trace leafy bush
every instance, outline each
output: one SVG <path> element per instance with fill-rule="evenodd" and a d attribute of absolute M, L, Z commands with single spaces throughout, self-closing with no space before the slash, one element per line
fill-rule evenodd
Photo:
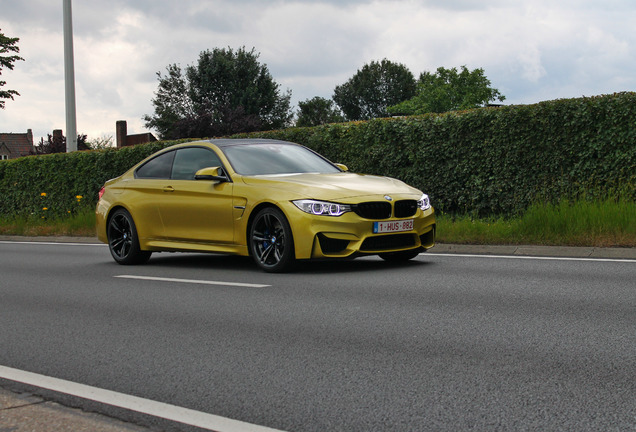
<path fill-rule="evenodd" d="M 466 111 L 325 125 L 309 128 L 296 128 L 240 135 L 234 137 L 264 137 L 301 143 L 317 151 L 333 161 L 346 164 L 351 171 L 396 177 L 427 192 L 436 208 L 448 213 L 481 216 L 518 216 L 535 203 L 557 203 L 563 198 L 583 198 L 603 200 L 607 195 L 636 201 L 636 93 L 620 93 L 613 95 L 543 102 L 539 104 L 478 109 Z M 165 141 L 124 148 L 27 157 L 0 163 L 0 216 L 42 216 L 43 200 L 41 193 L 46 193 L 47 215 L 64 216 L 70 211 L 94 207 L 99 189 L 106 180 L 120 175 L 132 166 L 157 150 L 181 141 Z"/>
<path fill-rule="evenodd" d="M 296 141 L 314 149 L 332 160 L 346 164 L 352 171 L 397 177 L 429 193 L 436 208 L 451 213 L 468 213 L 480 216 L 520 214 L 534 202 L 556 202 L 563 197 L 579 197 L 583 194 L 591 198 L 602 198 L 609 193 L 636 200 L 636 92 L 544 102 L 538 104 L 478 109 L 445 113 L 327 125 L 311 128 L 297 128 L 241 136 L 258 136 Z"/>
<path fill-rule="evenodd" d="M 100 150 L 32 156 L 6 161 L 0 163 L 0 216 L 60 217 L 81 209 L 94 208 L 97 200 L 97 193 L 106 180 L 119 176 L 139 161 L 162 148 L 177 143 L 173 142 L 156 142 L 138 146 L 119 149 L 112 148 Z"/>

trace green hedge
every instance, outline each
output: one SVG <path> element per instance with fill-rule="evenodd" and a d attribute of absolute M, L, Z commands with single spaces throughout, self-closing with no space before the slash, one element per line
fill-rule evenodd
<path fill-rule="evenodd" d="M 25 157 L 0 163 L 0 216 L 7 217 L 19 216 L 50 217 L 60 217 L 84 208 L 94 208 L 99 190 L 106 180 L 119 176 L 136 163 L 156 151 L 177 142 L 157 142 L 149 144 L 119 149 L 110 149 Z"/>
<path fill-rule="evenodd" d="M 438 211 L 481 215 L 513 215 L 521 213 L 537 200 L 556 201 L 564 197 L 585 197 L 596 198 L 619 194 L 636 200 L 636 92 L 602 96 L 552 101 L 531 105 L 485 108 L 468 111 L 327 125 L 311 128 L 297 128 L 235 136 L 264 137 L 298 142 L 316 150 L 333 161 L 347 164 L 351 171 L 393 176 L 428 192 Z M 99 189 L 106 180 L 117 176 L 151 153 L 177 141 L 153 143 L 127 148 L 28 157 L 0 163 L 0 216 L 29 215 L 63 215 L 83 207 L 94 207 Z"/>
<path fill-rule="evenodd" d="M 314 128 L 295 128 L 251 135 L 295 141 L 311 147 L 332 160 L 346 164 L 352 171 L 394 176 L 427 192 L 438 209 L 453 213 L 508 216 L 521 213 L 537 200 L 555 202 L 562 198 L 602 198 L 610 194 L 636 199 L 636 93 L 630 93 L 543 102 L 539 104 L 476 109 L 468 111 L 327 125 Z"/>

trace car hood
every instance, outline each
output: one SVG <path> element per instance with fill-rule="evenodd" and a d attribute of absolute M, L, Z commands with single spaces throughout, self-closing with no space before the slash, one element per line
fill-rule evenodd
<path fill-rule="evenodd" d="M 344 173 L 322 174 L 311 173 L 297 174 L 253 176 L 243 177 L 243 182 L 249 185 L 284 190 L 292 193 L 300 198 L 331 200 L 340 200 L 364 196 L 381 196 L 395 194 L 406 194 L 418 196 L 422 192 L 394 178 L 343 172 Z"/>

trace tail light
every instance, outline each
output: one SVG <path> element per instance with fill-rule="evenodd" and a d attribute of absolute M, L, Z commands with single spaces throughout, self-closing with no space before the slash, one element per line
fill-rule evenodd
<path fill-rule="evenodd" d="M 98 196 L 98 200 L 102 200 L 101 199 L 104 194 L 105 190 L 106 189 L 102 186 L 100 190 L 99 191 Z"/>

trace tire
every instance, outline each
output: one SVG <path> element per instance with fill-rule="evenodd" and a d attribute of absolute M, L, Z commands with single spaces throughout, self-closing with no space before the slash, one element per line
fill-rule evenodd
<path fill-rule="evenodd" d="M 378 254 L 381 258 L 388 262 L 405 262 L 410 260 L 418 256 L 422 251 L 421 247 L 414 249 L 403 251 L 386 253 Z"/>
<path fill-rule="evenodd" d="M 115 211 L 109 220 L 107 228 L 107 235 L 109 248 L 112 256 L 117 263 L 124 265 L 131 265 L 144 263 L 151 257 L 151 252 L 147 251 L 142 251 L 140 248 L 136 227 L 131 215 L 127 210 L 120 208 Z"/>
<path fill-rule="evenodd" d="M 290 270 L 293 266 L 295 262 L 295 258 L 294 243 L 290 226 L 285 216 L 279 209 L 272 207 L 266 207 L 257 213 L 250 227 L 249 236 L 250 253 L 257 265 L 263 270 L 267 272 L 284 272 Z"/>

